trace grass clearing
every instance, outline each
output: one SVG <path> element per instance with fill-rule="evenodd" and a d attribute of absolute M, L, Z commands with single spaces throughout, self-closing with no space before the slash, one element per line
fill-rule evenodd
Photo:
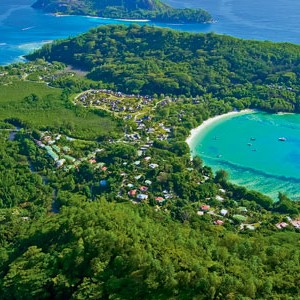
<path fill-rule="evenodd" d="M 120 132 L 117 122 L 107 115 L 95 112 L 86 108 L 80 108 L 66 103 L 61 98 L 61 94 L 62 90 L 57 88 L 51 88 L 45 84 L 26 81 L 15 81 L 8 85 L 2 85 L 0 89 L 0 121 L 11 118 L 16 118 L 24 122 L 30 127 L 40 129 L 47 129 L 60 131 L 75 137 L 79 137 L 85 139 L 96 139 L 102 136 L 109 136 Z M 25 101 L 24 98 L 33 94 L 38 95 L 38 101 L 32 102 Z"/>

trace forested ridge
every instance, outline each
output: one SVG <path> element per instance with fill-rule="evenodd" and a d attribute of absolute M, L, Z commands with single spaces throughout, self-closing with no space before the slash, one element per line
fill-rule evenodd
<path fill-rule="evenodd" d="M 209 13 L 201 9 L 176 9 L 158 0 L 100 0 L 102 1 L 89 0 L 85 1 L 81 0 L 74 0 L 70 1 L 62 0 L 37 0 L 33 5 L 34 8 L 41 9 L 47 12 L 69 14 L 91 15 L 100 17 L 130 19 L 148 19 L 153 21 L 164 22 L 195 23 L 202 23 L 212 21 L 212 19 Z"/>
<path fill-rule="evenodd" d="M 87 33 L 71 39 L 55 42 L 28 56 L 31 60 L 40 56 L 51 61 L 60 61 L 88 71 L 88 78 L 109 83 L 111 88 L 130 93 L 155 94 L 195 96 L 211 95 L 221 100 L 236 104 L 237 108 L 250 107 L 256 107 L 272 111 L 299 111 L 299 66 L 300 50 L 299 46 L 285 43 L 279 44 L 268 42 L 247 41 L 225 36 L 210 34 L 195 34 L 151 27 L 132 25 L 128 27 L 120 25 L 101 27 L 91 30 Z"/>
<path fill-rule="evenodd" d="M 197 157 L 192 158 L 185 140 L 191 130 L 210 117 L 231 111 L 235 108 L 259 107 L 269 111 L 299 111 L 299 46 L 263 42 L 243 41 L 224 36 L 180 33 L 169 29 L 134 26 L 114 26 L 98 28 L 78 37 L 48 45 L 30 56 L 35 61 L 0 67 L 0 299 L 235 299 L 239 300 L 262 299 L 300 299 L 299 201 L 291 201 L 284 192 L 279 190 L 277 201 L 259 193 L 231 183 L 225 171 L 219 170 L 216 174 Z M 66 67 L 63 62 L 88 71 L 88 79 Z"/>
<path fill-rule="evenodd" d="M 46 217 L 18 228 L 18 232 L 10 232 L 14 249 L 11 256 L 14 260 L 9 260 L 6 252 L 2 250 L 1 257 L 2 270 L 1 290 L 0 294 L 2 299 L 139 299 L 299 299 L 299 264 L 298 233 L 287 233 L 243 235 L 208 227 L 204 222 L 195 221 L 190 225 L 177 223 L 164 215 L 145 206 L 134 207 L 129 204 L 120 204 L 108 203 L 102 199 L 95 203 L 73 203 L 73 207 L 66 207 L 57 215 Z M 15 229 L 17 220 L 7 220 L 6 226 L 2 225 L 2 232 L 10 226 Z"/>

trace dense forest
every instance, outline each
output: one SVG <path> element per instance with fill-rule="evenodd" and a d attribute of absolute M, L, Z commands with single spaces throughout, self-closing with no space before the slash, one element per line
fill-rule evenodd
<path fill-rule="evenodd" d="M 193 23 L 203 23 L 213 21 L 209 13 L 201 9 L 175 9 L 163 3 L 159 0 L 103 0 L 99 1 L 91 0 L 86 1 L 78 0 L 67 1 L 65 0 L 39 0 L 33 4 L 33 8 L 42 9 L 47 12 L 69 14 L 91 15 L 96 16 L 110 18 L 133 19 L 148 19 L 153 21 L 164 22 Z"/>
<path fill-rule="evenodd" d="M 160 94 L 178 96 L 182 95 L 190 97 L 209 95 L 235 105 L 239 109 L 249 106 L 271 111 L 300 111 L 299 92 L 299 76 L 300 50 L 299 46 L 284 43 L 278 44 L 267 42 L 247 41 L 225 36 L 210 34 L 194 34 L 145 26 L 132 25 L 128 27 L 121 25 L 94 28 L 87 33 L 71 39 L 55 42 L 28 56 L 30 60 L 41 57 L 51 61 L 60 61 L 88 71 L 88 78 L 110 84 L 111 88 L 129 93 Z"/>
<path fill-rule="evenodd" d="M 114 26 L 98 28 L 78 37 L 48 45 L 30 56 L 34 61 L 0 67 L 0 299 L 235 299 L 239 300 L 262 299 L 300 299 L 300 252 L 299 248 L 300 202 L 290 200 L 283 191 L 278 191 L 278 199 L 272 199 L 262 194 L 231 183 L 226 172 L 221 170 L 215 173 L 197 157 L 192 158 L 185 140 L 191 130 L 210 117 L 231 111 L 235 108 L 258 107 L 272 111 L 299 111 L 299 47 L 287 44 L 245 41 L 224 36 L 182 33 L 169 30 L 134 26 Z M 86 77 L 63 63 L 83 69 L 88 73 Z"/>

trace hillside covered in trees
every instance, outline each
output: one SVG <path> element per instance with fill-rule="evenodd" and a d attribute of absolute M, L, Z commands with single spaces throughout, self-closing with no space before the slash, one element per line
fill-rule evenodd
<path fill-rule="evenodd" d="M 50 45 L 46 45 L 40 50 L 28 56 L 29 60 L 42 57 L 50 61 L 60 61 L 88 71 L 88 78 L 110 84 L 111 88 L 130 93 L 155 94 L 195 96 L 212 95 L 217 98 L 236 105 L 238 109 L 246 107 L 257 107 L 271 111 L 300 111 L 299 92 L 300 76 L 300 47 L 286 43 L 278 44 L 267 42 L 247 41 L 225 36 L 210 34 L 195 34 L 145 26 L 132 25 L 128 27 L 120 25 L 94 28 L 87 33 L 71 39 L 56 42 Z"/>
<path fill-rule="evenodd" d="M 69 14 L 91 15 L 96 16 L 110 18 L 133 19 L 148 19 L 153 21 L 164 22 L 193 23 L 203 23 L 212 21 L 212 19 L 208 12 L 201 9 L 177 9 L 173 8 L 168 5 L 163 3 L 159 0 L 103 0 L 99 1 L 93 0 L 73 0 L 69 1 L 63 0 L 38 0 L 33 5 L 34 8 L 41 9 L 47 12 Z"/>
<path fill-rule="evenodd" d="M 129 26 L 112 26 L 94 29 L 85 35 L 48 45 L 30 56 L 31 60 L 40 57 L 53 61 L 60 61 L 88 71 L 88 78 L 79 76 L 60 62 L 48 62 L 43 59 L 0 67 L 0 299 L 196 299 L 203 300 L 234 299 L 239 300 L 262 299 L 300 299 L 300 252 L 299 248 L 300 202 L 293 202 L 283 193 L 279 193 L 277 202 L 266 196 L 229 182 L 226 172 L 221 170 L 214 174 L 197 156 L 192 159 L 185 140 L 191 130 L 210 117 L 231 111 L 235 108 L 260 107 L 269 110 L 299 111 L 299 47 L 293 45 L 243 41 L 223 36 L 182 33 L 149 27 Z"/>

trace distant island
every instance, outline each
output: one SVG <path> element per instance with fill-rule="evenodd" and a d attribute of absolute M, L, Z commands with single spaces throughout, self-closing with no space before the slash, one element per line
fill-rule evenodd
<path fill-rule="evenodd" d="M 105 0 L 101 1 L 91 0 L 37 0 L 32 6 L 33 8 L 40 9 L 46 12 L 61 14 L 89 15 L 107 18 L 128 19 L 140 19 L 161 22 L 194 23 L 205 23 L 212 22 L 212 18 L 209 13 L 202 9 L 176 9 L 158 0 Z"/>

